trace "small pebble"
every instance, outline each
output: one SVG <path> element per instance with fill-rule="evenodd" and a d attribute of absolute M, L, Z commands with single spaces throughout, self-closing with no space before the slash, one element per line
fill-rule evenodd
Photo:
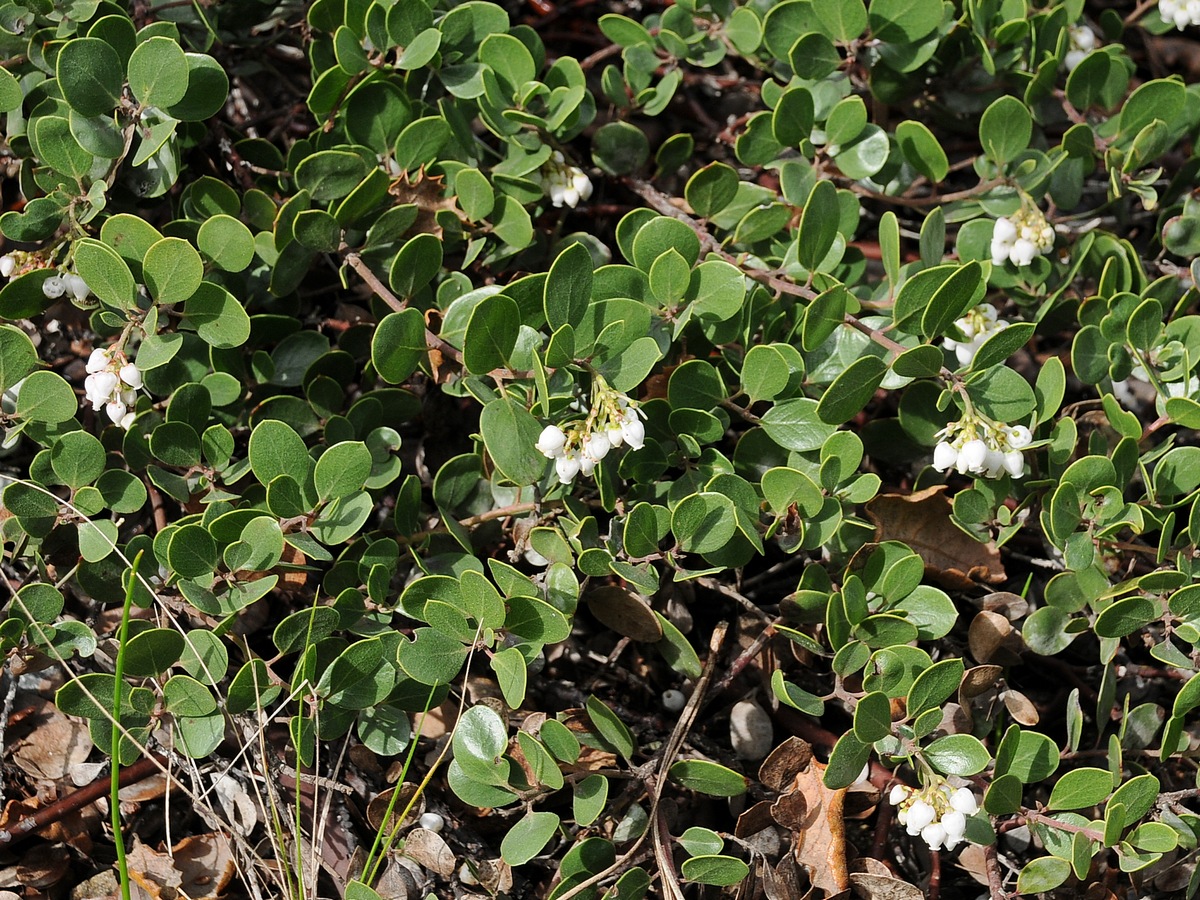
<path fill-rule="evenodd" d="M 756 702 L 744 700 L 734 706 L 730 715 L 730 736 L 733 749 L 739 758 L 751 761 L 755 761 L 765 758 L 773 747 L 773 727 L 769 716 Z"/>
<path fill-rule="evenodd" d="M 665 709 L 669 712 L 678 712 L 682 710 L 686 704 L 686 697 L 681 691 L 674 689 L 668 689 L 662 693 L 662 703 Z"/>
<path fill-rule="evenodd" d="M 419 817 L 419 826 L 423 829 L 437 833 L 443 829 L 445 823 L 443 817 L 437 813 L 426 812 Z"/>

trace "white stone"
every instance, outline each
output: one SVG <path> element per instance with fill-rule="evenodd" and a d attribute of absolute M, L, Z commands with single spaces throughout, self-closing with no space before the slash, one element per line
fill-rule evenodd
<path fill-rule="evenodd" d="M 742 700 L 734 706 L 730 715 L 730 736 L 733 749 L 739 758 L 751 761 L 762 760 L 774 747 L 773 726 L 770 717 L 757 703 L 749 700 Z"/>

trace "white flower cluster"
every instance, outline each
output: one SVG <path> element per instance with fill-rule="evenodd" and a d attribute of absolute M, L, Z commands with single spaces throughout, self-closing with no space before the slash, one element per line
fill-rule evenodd
<path fill-rule="evenodd" d="M 1178 30 L 1183 30 L 1189 26 L 1200 25 L 1200 0 L 1159 0 L 1159 12 L 1163 20 L 1169 24 L 1173 24 Z"/>
<path fill-rule="evenodd" d="M 1009 323 L 998 318 L 998 314 L 995 308 L 989 304 L 984 303 L 973 308 L 964 316 L 953 323 L 967 340 L 961 341 L 949 338 L 944 339 L 944 347 L 955 352 L 960 366 L 966 366 L 970 364 L 985 341 L 995 333 L 1007 327 Z"/>
<path fill-rule="evenodd" d="M 1019 267 L 1028 266 L 1033 259 L 1050 251 L 1054 243 L 1054 230 L 1040 210 L 1029 202 L 1010 218 L 1001 217 L 996 220 L 990 247 L 993 265 L 1002 265 L 1006 260 Z"/>
<path fill-rule="evenodd" d="M 627 444 L 634 449 L 639 449 L 644 445 L 645 431 L 642 421 L 644 414 L 638 408 L 637 402 L 608 387 L 601 378 L 596 378 L 595 397 L 592 410 L 586 421 L 570 425 L 565 429 L 556 425 L 547 425 L 535 445 L 542 454 L 555 461 L 556 473 L 561 483 L 568 484 L 579 474 L 590 476 L 599 462 L 613 449 Z"/>
<path fill-rule="evenodd" d="M 955 790 L 944 782 L 918 790 L 902 784 L 894 786 L 889 795 L 890 804 L 898 807 L 897 818 L 906 828 L 909 835 L 922 837 L 934 852 L 944 847 L 949 852 L 964 840 L 967 817 L 976 814 L 979 809 L 978 800 L 972 791 L 965 787 Z"/>
<path fill-rule="evenodd" d="M 98 411 L 103 408 L 111 421 L 126 429 L 130 428 L 136 413 L 132 409 L 136 401 L 136 391 L 142 387 L 143 381 L 140 370 L 119 351 L 97 348 L 91 354 L 86 366 L 85 393 L 87 401 L 91 403 L 94 410 Z"/>
<path fill-rule="evenodd" d="M 955 467 L 962 474 L 982 475 L 989 478 L 996 478 L 1006 472 L 1014 478 L 1021 478 L 1026 471 L 1022 449 L 1032 444 L 1032 434 L 1025 425 L 1007 426 L 992 422 L 978 415 L 969 413 L 960 420 L 950 424 L 937 435 L 940 439 L 935 447 L 933 466 L 939 473 Z"/>
<path fill-rule="evenodd" d="M 574 209 L 581 200 L 586 200 L 591 196 L 593 188 L 590 179 L 580 168 L 567 164 L 561 151 L 554 151 L 551 157 L 542 166 L 539 173 L 543 191 L 549 196 L 554 207 L 568 206 Z"/>
<path fill-rule="evenodd" d="M 1064 65 L 1068 71 L 1073 71 L 1079 64 L 1096 46 L 1096 40 L 1095 33 L 1085 24 L 1070 26 L 1068 30 L 1069 42 L 1069 48 L 1064 60 Z"/>
<path fill-rule="evenodd" d="M 55 300 L 69 293 L 76 301 L 83 301 L 92 293 L 83 278 L 73 273 L 62 270 L 52 275 L 43 282 L 42 291 L 47 299 Z M 13 251 L 0 257 L 0 277 L 11 278 L 15 274 L 43 267 L 41 260 L 32 253 L 20 251 Z"/>

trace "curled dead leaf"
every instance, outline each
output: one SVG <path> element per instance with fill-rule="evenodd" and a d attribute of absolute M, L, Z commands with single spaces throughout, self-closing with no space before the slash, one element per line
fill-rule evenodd
<path fill-rule="evenodd" d="M 1025 599 L 1016 594 L 1009 592 L 992 592 L 979 599 L 978 604 L 982 609 L 997 612 L 1003 615 L 1011 621 L 1016 621 L 1024 617 L 1029 612 L 1029 604 Z"/>
<path fill-rule="evenodd" d="M 994 663 L 1002 665 L 1011 665 L 1020 661 L 1017 655 L 1022 643 L 1020 638 L 1007 618 L 997 612 L 981 611 L 973 618 L 968 631 L 968 644 L 972 656 L 981 663 Z"/>
<path fill-rule="evenodd" d="M 649 643 L 656 642 L 662 638 L 662 627 L 657 617 L 643 598 L 631 591 L 615 585 L 605 585 L 587 592 L 586 599 L 590 610 L 597 620 L 619 634 L 636 641 Z"/>
<path fill-rule="evenodd" d="M 420 827 L 411 831 L 405 840 L 403 852 L 406 856 L 425 868 L 443 877 L 448 877 L 453 874 L 457 865 L 456 857 L 446 842 L 435 832 Z"/>
<path fill-rule="evenodd" d="M 979 695 L 996 684 L 1003 672 L 1003 667 L 995 665 L 981 665 L 968 669 L 965 673 L 959 689 L 960 703 L 965 706 L 967 701 Z"/>
<path fill-rule="evenodd" d="M 854 873 L 849 876 L 852 886 L 854 895 L 862 900 L 923 900 L 924 894 L 920 889 L 894 877 L 868 873 Z"/>
<path fill-rule="evenodd" d="M 1018 691 L 1010 689 L 1001 694 L 1006 708 L 1014 720 L 1021 725 L 1028 727 L 1035 726 L 1040 721 L 1040 716 L 1036 708 L 1026 695 Z"/>
<path fill-rule="evenodd" d="M 950 519 L 952 503 L 945 495 L 946 485 L 936 485 L 913 494 L 880 494 L 866 504 L 866 513 L 876 525 L 876 541 L 900 541 L 911 547 L 923 560 L 928 574 L 950 589 L 965 590 L 982 583 L 1001 583 L 1006 577 L 999 551 L 994 543 L 980 543 L 956 527 Z"/>
<path fill-rule="evenodd" d="M 406 781 L 397 787 L 382 792 L 370 801 L 367 808 L 367 819 L 373 829 L 380 830 L 384 828 L 385 816 L 387 819 L 387 831 L 396 828 L 399 816 L 404 814 L 417 791 L 419 785 Z M 412 825 L 425 810 L 424 796 L 422 796 L 415 802 L 403 821 L 404 826 Z M 393 793 L 400 792 L 392 805 Z M 390 805 L 391 815 L 387 816 Z"/>

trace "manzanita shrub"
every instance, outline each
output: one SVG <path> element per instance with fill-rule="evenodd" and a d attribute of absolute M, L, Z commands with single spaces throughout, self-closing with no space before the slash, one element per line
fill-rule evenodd
<path fill-rule="evenodd" d="M 398 761 L 449 816 L 484 822 L 451 848 L 464 859 L 426 886 L 437 897 L 474 885 L 518 897 L 680 897 L 690 883 L 800 897 L 806 887 L 892 897 L 916 891 L 1077 894 L 1084 882 L 1147 895 L 1198 889 L 1194 708 L 1200 705 L 1200 316 L 1198 308 L 1200 91 L 1165 69 L 1170 32 L 1196 24 L 1190 6 L 1050 0 L 714 0 L 584 6 L 430 0 L 120 4 L 107 0 L 2 0 L 0 102 L 6 140 L 0 342 L 4 438 L 4 568 L 14 593 L 0 636 L 10 666 L 66 665 L 59 709 L 89 719 L 98 754 L 109 751 L 114 716 L 125 731 L 121 765 L 152 749 L 223 765 L 246 728 L 286 721 L 280 760 L 335 779 L 338 756 L 321 748 L 342 738 Z M 761 672 L 759 708 L 779 747 L 757 772 L 714 726 L 750 688 L 740 672 Z M 143 554 L 130 640 L 116 647 L 113 616 L 135 555 Z M 414 728 L 438 708 L 452 732 L 435 754 L 415 753 Z M 304 865 L 283 852 L 272 869 L 294 893 Z M 347 896 L 369 897 L 377 865 L 350 872 Z M 616 632 L 600 653 L 578 650 L 587 631 Z"/>

